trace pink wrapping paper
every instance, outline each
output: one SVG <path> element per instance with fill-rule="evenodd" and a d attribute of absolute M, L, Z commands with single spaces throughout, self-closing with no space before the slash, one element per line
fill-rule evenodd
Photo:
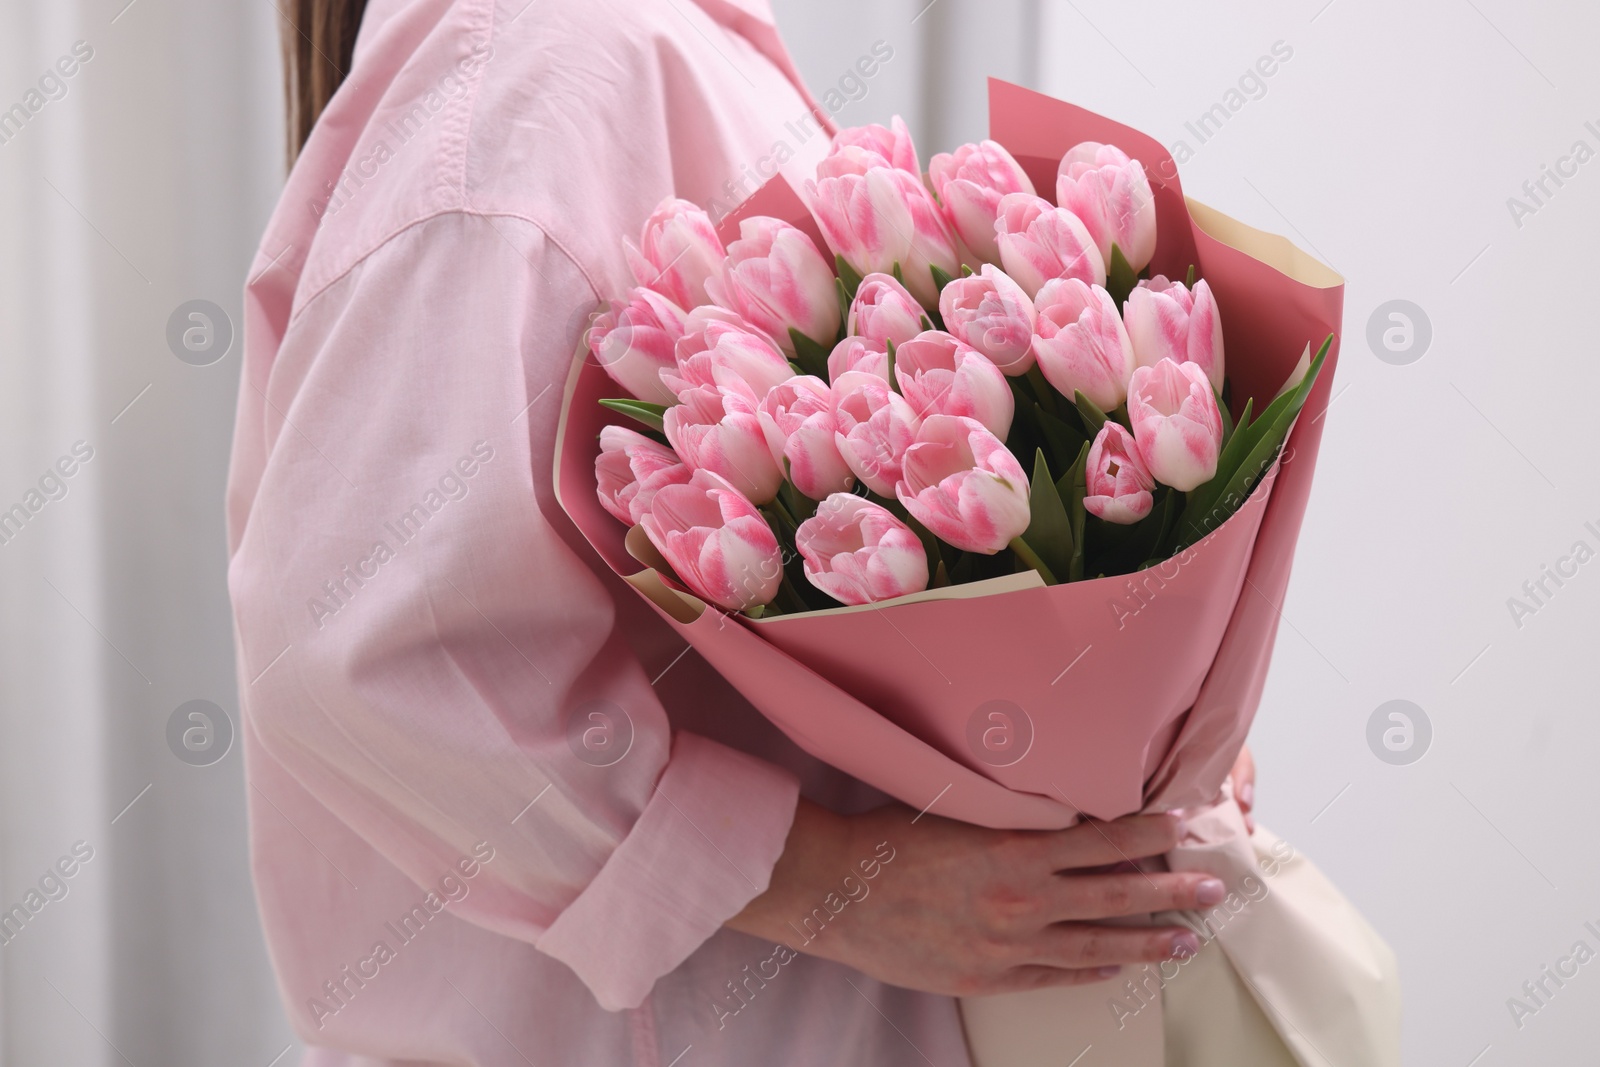
<path fill-rule="evenodd" d="M 624 529 L 596 501 L 593 466 L 600 426 L 619 419 L 596 402 L 619 391 L 592 358 L 576 361 L 565 402 L 555 476 L 561 504 L 607 563 L 628 579 L 709 662 L 805 751 L 915 807 L 984 826 L 1026 829 L 1064 828 L 1082 812 L 1099 818 L 1212 803 L 1243 742 L 1260 699 L 1306 501 L 1337 356 L 1343 286 L 1306 284 L 1278 268 L 1301 255 L 1284 241 L 1248 230 L 1184 198 L 1170 155 L 1146 135 L 1063 102 L 992 79 L 990 135 L 1017 156 L 1042 195 L 1053 199 L 1056 164 L 1068 148 L 1084 139 L 1113 143 L 1144 164 L 1156 195 L 1159 241 L 1150 272 L 1182 277 L 1192 262 L 1218 296 L 1235 411 L 1252 395 L 1258 411 L 1274 395 L 1306 348 L 1336 334 L 1325 368 L 1277 463 L 1235 515 L 1194 548 L 1145 573 L 1044 587 L 1030 574 L 929 592 L 876 605 L 754 620 L 709 608 L 638 561 L 654 559 L 647 540 Z M 776 215 L 815 234 L 815 226 L 796 192 L 778 177 L 722 222 L 725 238 L 750 214 Z"/>

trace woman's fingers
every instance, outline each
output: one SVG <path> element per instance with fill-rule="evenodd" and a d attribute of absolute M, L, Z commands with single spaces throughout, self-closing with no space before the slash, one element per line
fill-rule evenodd
<path fill-rule="evenodd" d="M 1225 899 L 1226 887 L 1220 880 L 1200 873 L 1128 873 L 1058 875 L 1049 890 L 1050 897 L 1048 918 L 1052 921 L 1089 921 L 1169 910 L 1189 910 L 1213 906 Z"/>
<path fill-rule="evenodd" d="M 1078 923 L 1059 923 L 1043 930 L 1026 951 L 1026 963 L 1077 970 L 1092 969 L 1186 958 L 1198 953 L 1200 945 L 1197 935 L 1182 926 L 1150 927 L 1118 927 Z"/>
<path fill-rule="evenodd" d="M 1053 869 L 1058 871 L 1115 864 L 1164 854 L 1176 846 L 1180 836 L 1180 820 L 1172 815 L 1132 815 L 1110 822 L 1087 820 L 1068 829 L 1049 835 L 1045 848 Z"/>

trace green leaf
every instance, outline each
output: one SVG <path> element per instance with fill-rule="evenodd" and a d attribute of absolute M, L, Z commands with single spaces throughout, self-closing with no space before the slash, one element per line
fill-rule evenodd
<path fill-rule="evenodd" d="M 628 416 L 658 432 L 662 432 L 664 428 L 663 417 L 668 407 L 662 405 L 631 399 L 608 399 L 599 400 L 601 406 Z"/>
<path fill-rule="evenodd" d="M 1074 403 L 1091 434 L 1097 435 L 1102 427 L 1108 420 L 1108 416 L 1080 391 L 1076 391 L 1074 398 Z"/>
<path fill-rule="evenodd" d="M 930 265 L 931 274 L 937 290 L 941 292 L 948 283 L 953 280 L 952 276 L 936 265 Z"/>
<path fill-rule="evenodd" d="M 1047 460 L 1042 450 L 1036 450 L 1029 495 L 1030 524 L 1019 539 L 1037 560 L 1027 559 L 1027 553 L 1018 550 L 1025 562 L 1039 570 L 1048 584 L 1057 584 L 1057 575 L 1064 576 L 1069 572 L 1072 557 L 1073 537 L 1071 519 L 1051 477 Z M 1012 548 L 1017 550 L 1017 541 L 1012 541 Z"/>
<path fill-rule="evenodd" d="M 967 264 L 962 264 L 962 276 L 963 278 L 972 276 L 975 273 L 971 266 Z"/>
<path fill-rule="evenodd" d="M 895 374 L 895 360 L 896 346 L 893 339 L 886 339 L 886 368 L 887 380 L 892 391 L 900 392 Z"/>
<path fill-rule="evenodd" d="M 928 588 L 941 588 L 949 586 L 951 582 L 950 576 L 942 559 L 935 564 Z"/>
<path fill-rule="evenodd" d="M 1222 400 L 1219 392 L 1217 396 L 1219 412 L 1221 416 L 1223 426 L 1222 443 L 1224 448 L 1234 432 L 1235 424 L 1228 405 Z"/>
<path fill-rule="evenodd" d="M 934 330 L 936 327 L 926 312 L 922 315 L 921 324 L 924 331 Z"/>
<path fill-rule="evenodd" d="M 1085 532 L 1086 512 L 1083 501 L 1086 495 L 1086 467 L 1090 445 L 1086 442 L 1082 447 L 1073 466 L 1056 484 L 1058 492 L 1062 494 L 1071 521 L 1072 535 L 1072 552 L 1066 581 L 1082 580 L 1084 568 Z"/>
<path fill-rule="evenodd" d="M 1107 265 L 1107 279 L 1106 288 L 1120 309 L 1126 301 L 1129 294 L 1137 285 L 1139 278 L 1120 248 L 1113 243 L 1110 261 Z"/>
<path fill-rule="evenodd" d="M 853 303 L 853 292 L 847 288 L 845 280 L 841 277 L 835 277 L 836 285 L 841 305 L 844 310 L 843 321 L 841 328 L 842 333 L 847 331 L 849 309 Z M 838 259 L 838 264 L 848 269 L 848 265 L 843 263 L 842 259 Z"/>
<path fill-rule="evenodd" d="M 895 261 L 892 265 L 891 274 L 904 288 L 905 281 L 901 266 L 899 262 Z"/>
<path fill-rule="evenodd" d="M 795 327 L 789 327 L 789 336 L 795 352 L 795 361 L 802 369 L 803 373 L 820 377 L 824 382 L 828 381 L 828 372 L 827 361 L 831 350 L 801 333 Z"/>
<path fill-rule="evenodd" d="M 1046 585 L 1060 584 L 1051 570 L 1033 550 L 1022 537 L 1015 537 L 1008 543 L 1016 560 L 1020 565 L 1017 569 L 1019 573 L 1024 568 L 1034 570 Z"/>
<path fill-rule="evenodd" d="M 843 287 L 847 298 L 846 305 L 852 302 L 862 280 L 862 276 L 840 255 L 836 254 L 835 259 L 836 273 Z"/>
<path fill-rule="evenodd" d="M 1192 289 L 1195 283 L 1196 271 L 1196 266 L 1192 262 L 1188 267 L 1186 275 L 1185 284 L 1186 288 Z"/>
<path fill-rule="evenodd" d="M 1047 447 L 1052 469 L 1067 470 L 1087 440 L 1078 427 L 1045 410 L 1036 404 L 1031 404 L 1024 407 L 1032 416 L 1032 420 Z"/>

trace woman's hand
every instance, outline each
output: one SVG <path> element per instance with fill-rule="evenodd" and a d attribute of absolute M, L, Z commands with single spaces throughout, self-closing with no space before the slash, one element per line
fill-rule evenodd
<path fill-rule="evenodd" d="M 768 889 L 726 925 L 800 951 L 841 962 L 883 982 L 938 994 L 968 996 L 1098 981 L 1113 976 L 1121 965 L 1178 958 L 1198 952 L 1196 935 L 1182 927 L 1110 926 L 1099 923 L 1116 917 L 1215 905 L 1226 895 L 1222 882 L 1201 874 L 1128 872 L 1128 862 L 1169 852 L 1181 834 L 1173 816 L 1132 816 L 1109 823 L 1088 822 L 1063 831 L 995 831 L 891 805 L 859 816 L 841 817 L 803 800 Z"/>

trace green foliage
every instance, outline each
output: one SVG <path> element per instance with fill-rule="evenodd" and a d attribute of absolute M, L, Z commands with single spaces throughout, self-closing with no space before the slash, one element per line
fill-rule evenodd
<path fill-rule="evenodd" d="M 664 427 L 663 418 L 667 406 L 631 399 L 608 399 L 599 400 L 601 406 L 625 415 L 643 424 L 658 433 L 663 432 Z"/>

